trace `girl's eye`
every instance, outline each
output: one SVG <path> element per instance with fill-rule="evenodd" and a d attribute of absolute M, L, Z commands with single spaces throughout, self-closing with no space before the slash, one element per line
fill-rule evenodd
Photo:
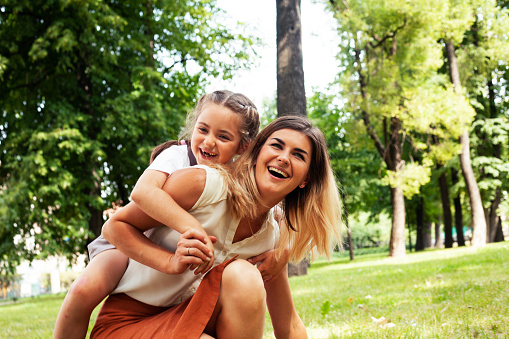
<path fill-rule="evenodd" d="M 272 143 L 271 146 L 277 149 L 281 149 L 283 148 L 281 144 L 277 143 Z"/>
<path fill-rule="evenodd" d="M 199 127 L 198 130 L 199 131 L 203 133 L 206 133 L 207 131 L 207 129 L 202 127 Z"/>
<path fill-rule="evenodd" d="M 229 137 L 225 135 L 221 135 L 220 138 L 224 140 L 230 141 L 230 138 Z"/>

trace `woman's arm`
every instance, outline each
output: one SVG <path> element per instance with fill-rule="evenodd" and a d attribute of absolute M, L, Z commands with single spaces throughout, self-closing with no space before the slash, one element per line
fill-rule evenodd
<path fill-rule="evenodd" d="M 291 294 L 288 278 L 287 267 L 276 277 L 268 282 L 265 283 L 265 287 L 267 295 L 267 305 L 274 330 L 274 334 L 277 339 L 287 338 L 294 339 L 308 338 L 306 329 L 295 308 Z"/>
<path fill-rule="evenodd" d="M 276 257 L 276 250 L 271 250 L 250 258 L 247 261 L 253 264 L 257 264 L 257 267 L 260 272 L 262 276 L 262 279 L 266 282 L 276 277 L 285 269 L 287 264 L 289 260 L 289 250 L 290 249 L 286 248 L 281 250 L 278 257 Z M 280 232 L 285 232 L 287 231 L 284 225 L 284 214 L 279 206 L 274 206 L 274 218 L 278 225 Z"/>
<path fill-rule="evenodd" d="M 111 243 L 131 258 L 141 263 L 165 273 L 174 274 L 180 270 L 180 265 L 175 266 L 175 261 L 182 263 L 180 256 L 186 257 L 184 261 L 190 264 L 202 264 L 195 273 L 204 273 L 213 265 L 213 246 L 209 237 L 202 234 L 195 230 L 189 230 L 183 233 L 192 238 L 182 238 L 178 245 L 184 248 L 176 259 L 173 253 L 155 244 L 142 234 L 142 232 L 161 224 L 146 214 L 135 203 L 129 203 L 113 215 L 103 226 L 103 236 Z M 206 174 L 204 169 L 189 169 L 175 171 L 165 185 L 164 194 L 171 196 L 179 208 L 189 209 L 194 205 L 201 195 L 205 186 Z M 187 248 L 193 248 L 192 256 L 188 255 Z M 168 226 L 173 228 L 175 222 L 171 222 Z M 192 259 L 193 255 L 197 259 Z M 179 254 L 178 248 L 176 254 Z"/>

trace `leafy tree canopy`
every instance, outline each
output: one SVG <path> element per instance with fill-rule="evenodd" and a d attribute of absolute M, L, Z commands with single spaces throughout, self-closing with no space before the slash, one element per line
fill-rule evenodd
<path fill-rule="evenodd" d="M 254 41 L 250 36 L 230 33 L 220 22 L 222 13 L 216 6 L 214 0 L 188 0 L 182 1 L 160 0 L 147 1 L 131 0 L 3 0 L 0 6 L 0 265 L 12 270 L 22 257 L 29 260 L 50 254 L 64 254 L 71 257 L 84 252 L 85 244 L 99 234 L 103 221 L 103 213 L 113 202 L 126 203 L 134 183 L 148 163 L 150 149 L 160 142 L 177 137 L 187 112 L 202 92 L 203 86 L 211 76 L 229 77 L 234 70 L 245 65 Z"/>

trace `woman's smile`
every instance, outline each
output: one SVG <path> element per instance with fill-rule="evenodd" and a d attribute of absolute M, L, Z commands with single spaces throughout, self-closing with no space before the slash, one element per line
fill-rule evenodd
<path fill-rule="evenodd" d="M 305 185 L 307 181 L 312 149 L 311 143 L 307 136 L 297 131 L 289 129 L 283 129 L 275 132 L 268 138 L 261 149 L 256 162 L 255 173 L 258 188 L 263 199 L 272 203 L 277 203 L 286 195 L 301 185 Z"/>

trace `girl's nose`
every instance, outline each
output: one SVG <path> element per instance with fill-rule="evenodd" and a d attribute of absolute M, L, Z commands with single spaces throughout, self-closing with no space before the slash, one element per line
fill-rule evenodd
<path fill-rule="evenodd" d="M 214 147 L 215 145 L 215 140 L 213 136 L 208 136 L 204 141 L 205 145 L 208 147 Z"/>

